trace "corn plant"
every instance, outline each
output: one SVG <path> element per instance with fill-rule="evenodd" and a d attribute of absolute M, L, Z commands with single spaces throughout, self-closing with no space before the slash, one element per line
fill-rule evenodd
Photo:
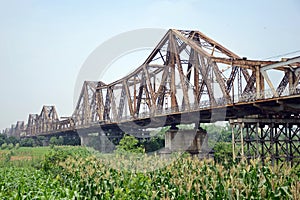
<path fill-rule="evenodd" d="M 131 158 L 127 155 L 93 155 L 81 148 L 53 149 L 42 161 L 42 168 L 7 166 L 0 168 L 0 199 L 7 199 L 299 199 L 300 189 L 300 167 L 291 167 L 285 164 L 272 166 L 267 164 L 263 165 L 257 160 L 252 160 L 249 165 L 243 162 L 223 165 L 210 160 L 201 160 L 187 156 L 177 156 L 168 160 L 162 159 L 158 156 L 135 155 Z"/>

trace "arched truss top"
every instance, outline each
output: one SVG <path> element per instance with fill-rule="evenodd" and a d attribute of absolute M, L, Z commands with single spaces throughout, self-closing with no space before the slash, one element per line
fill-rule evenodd
<path fill-rule="evenodd" d="M 59 120 L 57 112 L 55 106 L 43 106 L 42 110 L 39 116 L 39 120 L 48 121 L 55 121 Z"/>
<path fill-rule="evenodd" d="M 99 120 L 97 113 L 96 89 L 97 87 L 106 85 L 102 82 L 92 81 L 84 81 L 80 95 L 74 111 L 72 115 L 72 119 L 73 119 L 76 126 L 79 126 L 91 123 L 96 121 Z"/>
<path fill-rule="evenodd" d="M 71 118 L 60 121 L 54 106 L 44 106 L 40 115 L 29 115 L 28 122 L 26 128 L 29 135 L 47 131 L 53 131 L 72 126 L 77 127 L 84 127 L 97 122 L 117 123 L 123 120 L 137 119 L 149 116 L 201 110 L 219 108 L 241 103 L 259 101 L 271 98 L 279 98 L 285 96 L 298 95 L 299 91 L 300 71 L 300 57 L 278 61 L 270 61 L 250 60 L 242 58 L 217 42 L 198 31 L 170 29 L 163 37 L 141 66 L 128 75 L 110 84 L 106 84 L 100 81 L 84 81 L 77 104 Z M 272 73 L 281 74 L 277 77 L 272 79 Z"/>
<path fill-rule="evenodd" d="M 128 117 L 137 118 L 142 114 L 146 114 L 168 112 L 174 112 L 199 109 L 206 107 L 212 108 L 217 107 L 231 105 L 235 102 L 247 102 L 262 99 L 276 97 L 283 95 L 282 91 L 288 86 L 295 89 L 298 85 L 298 81 L 299 76 L 296 69 L 300 68 L 299 62 L 289 61 L 289 68 L 279 61 L 267 61 L 249 60 L 240 57 L 217 42 L 211 39 L 198 31 L 187 31 L 171 29 L 166 34 L 142 65 L 125 77 L 112 83 L 97 87 L 97 101 L 101 103 L 98 108 L 99 120 L 107 120 L 117 122 Z M 275 87 L 266 87 L 272 85 L 266 74 L 261 73 L 261 69 L 269 69 L 269 66 L 277 66 L 272 69 L 283 72 L 284 76 L 276 91 Z M 289 73 L 293 73 L 294 78 L 290 80 L 289 85 L 286 81 L 287 77 L 287 69 L 291 69 Z M 294 94 L 296 90 L 290 90 L 286 95 Z"/>

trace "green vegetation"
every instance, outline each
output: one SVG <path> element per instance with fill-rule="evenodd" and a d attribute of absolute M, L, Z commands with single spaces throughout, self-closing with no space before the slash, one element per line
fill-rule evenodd
<path fill-rule="evenodd" d="M 65 186 L 61 183 L 59 178 L 55 178 L 52 174 L 48 174 L 43 171 L 39 170 L 34 170 L 27 168 L 16 168 L 13 167 L 9 168 L 0 168 L 0 198 L 3 199 L 58 199 L 62 198 L 71 199 L 76 197 L 76 191 Z"/>
<path fill-rule="evenodd" d="M 28 147 L 18 147 L 18 145 L 17 144 L 14 148 L 10 149 L 6 148 L 5 150 L 1 150 L 0 153 L 0 167 L 9 167 L 7 166 L 14 167 L 38 167 L 43 159 L 43 156 L 49 152 L 51 148 L 47 147 L 38 147 L 34 148 Z"/>
<path fill-rule="evenodd" d="M 122 156 L 114 155 L 93 155 L 86 148 L 80 147 L 29 148 L 22 147 L 14 151 L 15 156 L 28 155 L 39 158 L 38 165 L 19 166 L 12 160 L 1 160 L 3 165 L 0 169 L 0 199 L 7 199 L 120 199 L 252 199 L 296 199 L 300 191 L 300 168 L 291 168 L 287 165 L 275 166 L 263 166 L 257 161 L 253 161 L 249 164 L 239 163 L 232 163 L 225 168 L 224 165 L 216 163 L 212 160 L 202 160 L 194 159 L 188 156 L 181 156 L 169 162 L 156 156 L 143 156 L 136 160 L 132 160 Z M 7 150 L 1 150 L 1 155 L 13 151 Z M 128 140 L 132 143 L 132 138 L 125 138 Z M 25 163 L 29 160 L 20 160 Z M 139 167 L 144 170 L 137 170 Z"/>
<path fill-rule="evenodd" d="M 232 160 L 231 135 L 229 127 L 221 127 L 213 125 L 203 127 L 210 134 L 209 145 L 214 145 L 215 156 L 213 160 L 201 160 L 185 155 L 173 155 L 163 158 L 155 154 L 150 156 L 143 153 L 160 149 L 164 143 L 164 134 L 168 127 L 156 132 L 150 140 L 139 141 L 132 136 L 125 135 L 116 148 L 116 154 L 102 154 L 91 149 L 78 146 L 57 146 L 65 143 L 64 138 L 50 138 L 50 147 L 25 147 L 21 145 L 32 143 L 30 139 L 19 143 L 12 138 L 5 138 L 1 144 L 0 157 L 0 199 L 298 199 L 300 192 L 300 166 L 290 167 L 284 163 L 272 166 L 267 160 L 264 167 L 259 160 L 251 160 L 249 164 L 243 161 L 237 162 Z M 33 145 L 41 144 L 46 138 L 40 137 L 33 141 Z M 182 129 L 191 127 L 182 126 Z"/>
<path fill-rule="evenodd" d="M 51 137 L 49 142 L 51 146 L 52 145 L 63 145 L 64 141 L 64 138 L 61 136 L 57 137 L 59 138 L 55 137 Z"/>
<path fill-rule="evenodd" d="M 165 146 L 165 133 L 168 129 L 169 131 L 169 127 L 163 127 L 157 132 L 158 131 L 154 131 L 150 134 L 151 136 L 152 137 L 148 140 L 144 140 L 140 142 L 140 145 L 144 147 L 146 153 L 147 152 L 153 152 L 157 151 L 161 149 Z"/>
<path fill-rule="evenodd" d="M 42 163 L 47 157 L 51 156 L 53 152 L 59 152 L 59 154 L 63 155 L 63 152 L 67 153 L 68 152 L 78 152 L 82 151 L 83 148 L 86 153 L 86 149 L 82 147 L 64 146 L 56 146 L 52 148 L 48 146 L 46 147 L 22 147 L 16 148 L 16 147 L 10 150 L 9 149 L 1 150 L 0 153 L 0 167 L 29 167 L 40 168 L 42 167 Z M 69 153 L 68 154 L 72 155 L 74 154 Z"/>
<path fill-rule="evenodd" d="M 20 145 L 24 147 L 32 147 L 37 146 L 34 140 L 35 139 L 30 138 L 26 138 L 20 141 Z"/>
<path fill-rule="evenodd" d="M 124 136 L 116 147 L 116 152 L 119 153 L 123 154 L 126 153 L 143 153 L 145 151 L 139 144 L 138 146 L 139 141 L 133 136 L 128 135 L 124 135 Z"/>
<path fill-rule="evenodd" d="M 232 144 L 228 142 L 217 142 L 214 147 L 214 160 L 219 163 L 230 162 L 228 163 L 233 163 L 232 150 Z"/>
<path fill-rule="evenodd" d="M 18 144 L 18 139 L 16 137 L 12 136 L 7 137 L 5 134 L 0 134 L 0 145 L 4 144 L 4 143 L 8 144 L 12 143 L 14 146 L 17 142 Z"/>
<path fill-rule="evenodd" d="M 48 138 L 44 136 L 40 136 L 28 138 L 17 138 L 13 136 L 8 136 L 4 134 L 0 134 L 0 145 L 1 149 L 9 148 L 11 149 L 17 145 L 19 147 L 31 147 L 44 146 L 49 143 L 49 144 L 53 146 L 56 145 L 71 145 L 75 146 L 76 145 L 80 145 L 80 138 L 75 136 L 71 137 L 70 136 L 64 137 L 61 136 Z"/>

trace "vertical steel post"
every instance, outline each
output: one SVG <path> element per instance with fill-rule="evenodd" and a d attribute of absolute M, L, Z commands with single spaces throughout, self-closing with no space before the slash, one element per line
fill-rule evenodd
<path fill-rule="evenodd" d="M 237 159 L 236 158 L 235 149 L 235 141 L 234 126 L 236 125 L 232 124 L 231 123 L 232 133 L 232 148 L 233 160 Z"/>

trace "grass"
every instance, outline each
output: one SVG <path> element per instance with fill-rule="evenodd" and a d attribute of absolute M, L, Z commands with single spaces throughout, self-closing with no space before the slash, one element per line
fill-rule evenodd
<path fill-rule="evenodd" d="M 45 156 L 46 155 L 50 153 L 53 149 L 48 146 L 44 146 L 46 147 L 21 147 L 17 149 L 13 149 L 9 150 L 8 149 L 0 150 L 0 167 L 39 167 L 40 164 L 43 160 Z M 75 148 L 72 146 L 56 146 L 53 148 L 58 149 L 62 149 L 71 151 Z"/>
<path fill-rule="evenodd" d="M 9 150 L 0 150 L 0 167 L 6 167 L 4 166 L 15 167 L 37 167 L 37 166 L 43 159 L 46 154 L 50 151 L 50 147 L 34 147 L 36 148 L 28 147 L 21 147 L 17 149 L 14 149 L 16 148 Z"/>
<path fill-rule="evenodd" d="M 2 150 L 0 150 L 0 155 L 2 155 L 11 152 L 9 151 L 13 151 L 16 155 L 20 156 L 24 155 L 28 156 L 29 155 L 35 157 L 40 157 L 46 154 L 50 149 L 50 147 L 21 147 L 17 149 L 14 149 L 16 148 L 10 150 L 6 149 Z"/>

